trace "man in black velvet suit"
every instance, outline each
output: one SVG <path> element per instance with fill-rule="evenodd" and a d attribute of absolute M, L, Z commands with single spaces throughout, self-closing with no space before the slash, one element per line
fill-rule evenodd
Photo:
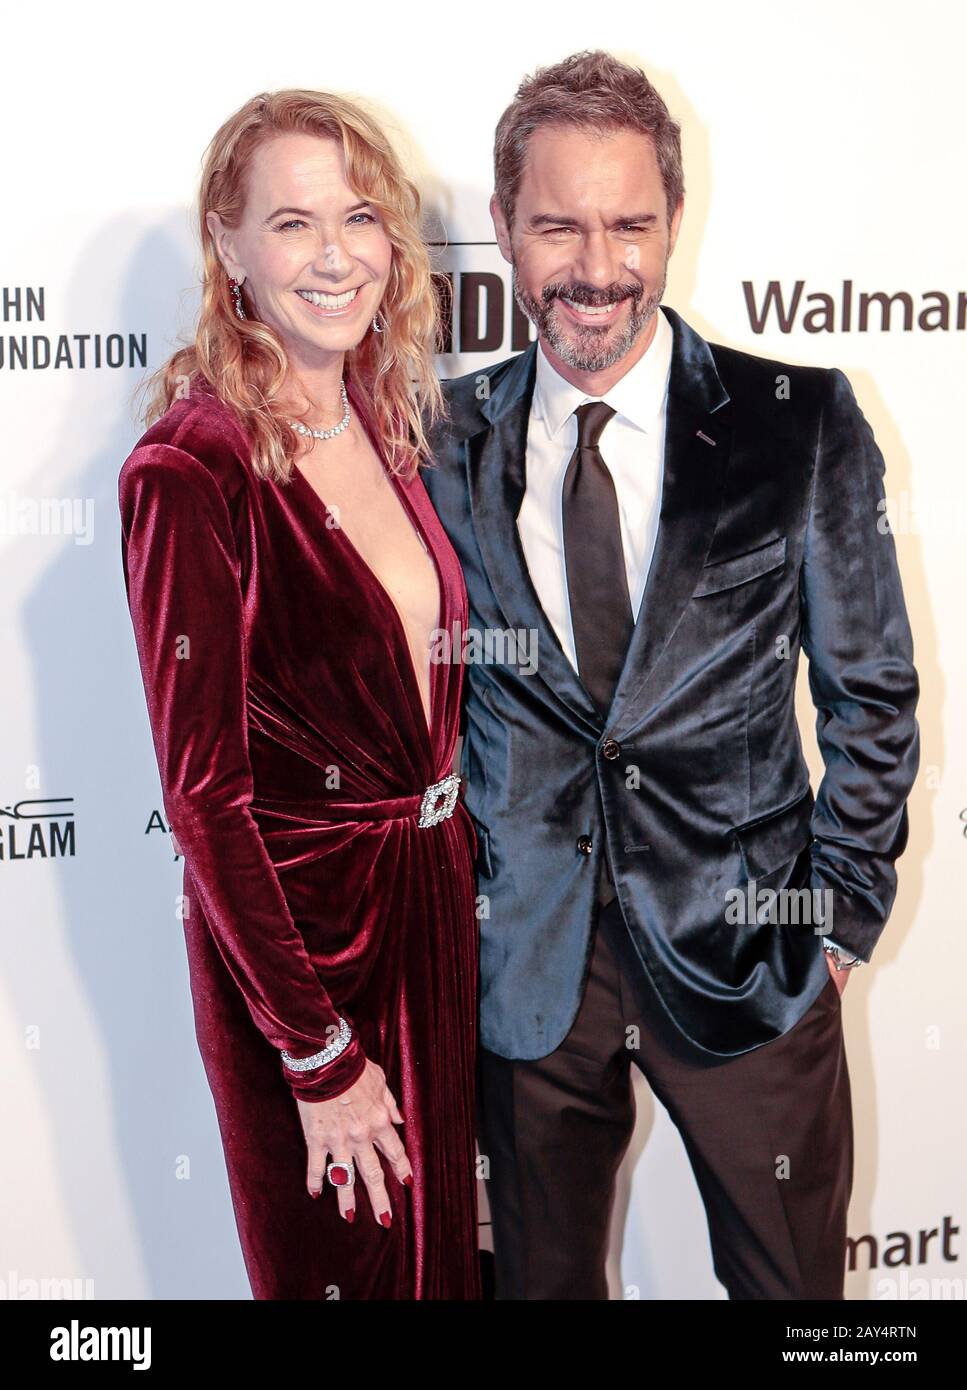
<path fill-rule="evenodd" d="M 839 997 L 852 965 L 869 962 L 896 895 L 895 861 L 908 839 L 906 801 L 918 767 L 917 677 L 892 536 L 883 523 L 883 459 L 841 371 L 792 366 L 708 343 L 660 301 L 684 206 L 679 129 L 643 73 L 601 53 L 577 55 L 525 81 L 497 127 L 493 212 L 500 250 L 513 267 L 516 298 L 538 328 L 538 343 L 494 368 L 447 384 L 450 418 L 436 429 L 426 484 L 462 563 L 470 596 L 470 626 L 490 655 L 468 664 L 462 775 L 478 833 L 480 890 L 489 908 L 481 923 L 480 1149 L 489 1162 L 498 1298 L 602 1298 L 614 1178 L 634 1126 L 630 1064 L 637 1064 L 679 1128 L 707 1210 L 715 1270 L 732 1299 L 842 1298 L 854 1137 Z M 802 754 L 793 701 L 800 648 L 806 653 L 825 773 L 814 797 Z"/>

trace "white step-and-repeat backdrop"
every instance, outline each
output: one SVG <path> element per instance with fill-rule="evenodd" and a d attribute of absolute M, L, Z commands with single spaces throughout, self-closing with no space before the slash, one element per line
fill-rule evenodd
<path fill-rule="evenodd" d="M 954 5 L 820 1 L 804 8 L 697 0 L 684 7 L 422 3 L 212 7 L 172 0 L 158 11 L 99 3 L 66 11 L 39 4 L 6 21 L 3 118 L 6 209 L 0 228 L 0 354 L 4 457 L 0 494 L 0 1040 L 4 1128 L 0 1157 L 0 1297 L 248 1298 L 212 1103 L 195 1045 L 178 897 L 182 871 L 166 827 L 120 568 L 117 471 L 140 432 L 134 390 L 192 324 L 199 259 L 191 222 L 200 154 L 221 121 L 254 92 L 295 85 L 362 95 L 394 131 L 449 245 L 438 253 L 456 288 L 453 352 L 439 362 L 445 375 L 487 366 L 523 345 L 488 213 L 493 126 L 523 74 L 582 48 L 604 47 L 643 66 L 683 125 L 687 207 L 665 299 L 707 338 L 778 358 L 844 369 L 887 457 L 887 488 L 922 680 L 922 761 L 895 911 L 871 965 L 854 973 L 843 1001 L 856 1122 L 856 1175 L 850 1217 L 850 1299 L 963 1297 L 967 1258 L 964 1100 L 967 818 L 964 626 L 967 483 L 963 414 L 967 359 L 967 240 L 962 62 L 967 26 Z M 638 1128 L 621 1177 L 611 1271 L 614 1297 L 719 1299 L 701 1203 L 677 1131 L 640 1081 Z M 800 710 L 815 783 L 821 773 L 805 679 Z"/>

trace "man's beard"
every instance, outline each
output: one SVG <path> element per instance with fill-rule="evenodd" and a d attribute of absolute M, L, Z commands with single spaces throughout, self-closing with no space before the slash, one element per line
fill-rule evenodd
<path fill-rule="evenodd" d="M 622 285 L 617 283 L 600 290 L 583 283 L 566 284 L 559 282 L 544 287 L 540 300 L 533 299 L 520 285 L 515 262 L 512 273 L 512 285 L 516 302 L 562 361 L 575 370 L 591 373 L 603 371 L 615 365 L 629 352 L 640 335 L 648 326 L 664 294 L 667 275 L 667 261 L 660 286 L 646 297 L 640 283 Z M 563 330 L 554 310 L 554 302 L 561 294 L 579 304 L 598 307 L 629 298 L 632 302 L 626 325 L 617 334 L 611 326 L 575 325 Z"/>

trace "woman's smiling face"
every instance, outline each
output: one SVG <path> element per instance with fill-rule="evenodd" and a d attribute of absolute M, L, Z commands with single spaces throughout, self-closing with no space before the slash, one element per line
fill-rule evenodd
<path fill-rule="evenodd" d="M 392 265 L 393 248 L 377 210 L 355 193 L 347 182 L 343 149 L 336 140 L 311 134 L 295 133 L 275 136 L 257 149 L 248 172 L 246 206 L 238 228 L 225 228 L 217 214 L 209 212 L 207 221 L 223 264 L 232 277 L 244 280 L 243 299 L 253 306 L 256 317 L 279 332 L 293 365 L 321 366 L 329 355 L 346 353 L 362 340 L 380 305 Z"/>

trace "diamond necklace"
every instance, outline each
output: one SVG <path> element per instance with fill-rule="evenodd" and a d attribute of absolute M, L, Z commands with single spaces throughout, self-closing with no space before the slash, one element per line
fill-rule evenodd
<path fill-rule="evenodd" d="M 289 421 L 290 426 L 299 433 L 323 440 L 331 438 L 343 432 L 348 426 L 350 422 L 350 406 L 344 382 L 341 378 L 340 389 L 344 410 L 343 417 L 337 425 L 324 430 L 313 429 L 300 422 Z"/>

